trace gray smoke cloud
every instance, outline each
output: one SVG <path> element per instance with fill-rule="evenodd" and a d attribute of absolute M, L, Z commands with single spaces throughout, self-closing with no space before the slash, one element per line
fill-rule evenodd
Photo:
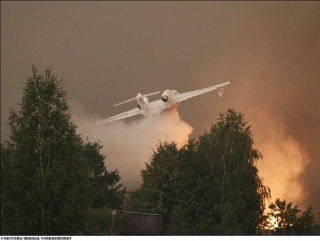
<path fill-rule="evenodd" d="M 229 89 L 225 88 L 225 100 L 219 103 L 219 110 L 225 110 L 230 107 L 234 108 L 244 114 L 245 118 L 252 129 L 255 143 L 254 148 L 258 149 L 263 155 L 263 160 L 259 160 L 257 164 L 260 175 L 264 180 L 264 184 L 271 188 L 272 202 L 278 197 L 298 205 L 302 209 L 311 204 L 315 210 L 320 210 L 319 161 L 319 135 L 320 125 L 319 96 L 318 71 L 314 69 L 314 63 L 303 65 L 303 68 L 296 63 L 295 56 L 299 50 L 291 51 L 289 46 L 283 46 L 279 48 L 286 52 L 288 60 L 284 63 L 278 60 L 278 53 L 267 46 L 252 53 L 243 51 L 240 58 L 227 58 L 215 64 L 210 64 L 199 73 L 199 79 L 207 79 L 214 75 L 221 80 L 232 66 L 236 66 L 234 70 L 228 74 L 228 79 L 236 80 Z M 305 39 L 305 36 L 301 36 L 310 49 L 310 53 L 301 55 L 300 64 L 306 61 L 306 57 L 312 56 L 312 52 L 318 50 L 312 39 Z M 287 65 L 298 65 L 292 71 L 288 71 Z"/>
<path fill-rule="evenodd" d="M 137 2 L 67 2 L 49 1 L 45 2 L 3 1 L 1 7 L 1 138 L 6 140 L 9 131 L 4 123 L 8 121 L 9 109 L 19 109 L 18 103 L 21 97 L 21 82 L 30 75 L 31 63 L 41 72 L 50 65 L 56 75 L 64 77 L 70 99 L 83 107 L 83 111 L 74 116 L 87 122 L 99 120 L 126 111 L 129 105 L 111 108 L 113 104 L 133 96 L 138 92 L 148 93 L 169 88 L 180 92 L 191 91 L 227 81 L 234 80 L 233 84 L 224 88 L 224 96 L 220 99 L 216 93 L 208 94 L 183 103 L 178 107 L 180 124 L 192 126 L 193 130 L 189 136 L 194 139 L 215 123 L 219 113 L 231 108 L 241 112 L 252 127 L 256 149 L 262 152 L 264 159 L 258 162 L 260 175 L 272 191 L 272 199 L 279 198 L 298 204 L 301 209 L 306 205 L 312 205 L 316 211 L 320 211 L 320 164 L 319 160 L 320 152 L 320 44 L 320 3 L 316 1 L 248 2 L 227 1 Z M 84 139 L 88 134 L 89 140 L 101 138 L 108 168 L 118 168 L 121 175 L 120 165 L 131 165 L 130 160 L 123 161 L 111 152 L 112 147 L 120 153 L 125 152 L 115 144 L 123 140 L 112 132 L 117 128 L 130 138 L 124 146 L 133 149 L 136 159 L 149 161 L 149 155 L 159 139 L 171 141 L 165 131 L 174 121 L 163 129 L 145 130 L 152 124 L 134 117 L 131 121 L 118 122 L 113 128 L 102 130 L 87 130 L 79 124 L 79 132 L 83 131 Z M 142 141 L 142 136 L 150 132 L 154 134 L 149 143 Z M 105 132 L 113 133 L 115 141 L 105 139 Z M 134 164 L 137 169 L 143 168 L 143 164 Z M 179 124 L 174 130 L 179 130 Z"/>
<path fill-rule="evenodd" d="M 177 109 L 172 109 L 167 113 L 149 118 L 140 117 L 129 120 L 121 120 L 107 124 L 95 124 L 103 119 L 96 116 L 90 115 L 84 112 L 79 104 L 72 104 L 73 116 L 73 120 L 77 126 L 78 134 L 81 134 L 84 141 L 99 141 L 102 146 L 101 154 L 106 155 L 105 164 L 109 171 L 117 169 L 122 179 L 121 181 L 128 190 L 134 190 L 140 187 L 142 180 L 141 175 L 141 170 L 145 168 L 145 164 L 150 162 L 153 152 L 159 142 L 176 142 L 179 148 L 186 144 L 192 131 L 192 127 L 180 119 Z"/>

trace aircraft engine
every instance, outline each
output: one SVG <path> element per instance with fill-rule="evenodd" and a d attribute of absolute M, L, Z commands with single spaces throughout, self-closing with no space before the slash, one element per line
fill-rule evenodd
<path fill-rule="evenodd" d="M 170 90 L 166 90 L 162 93 L 161 98 L 161 100 L 164 102 L 168 102 L 169 101 L 170 102 L 172 92 Z"/>

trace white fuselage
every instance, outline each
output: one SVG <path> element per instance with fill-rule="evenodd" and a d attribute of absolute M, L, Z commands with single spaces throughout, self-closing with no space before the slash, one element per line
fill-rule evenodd
<path fill-rule="evenodd" d="M 174 107 L 178 107 L 179 103 L 172 103 L 171 100 L 171 96 L 179 92 L 175 91 L 167 90 L 165 91 L 164 91 L 160 100 L 152 101 L 154 102 L 149 102 L 148 98 L 144 96 L 138 95 L 137 98 L 138 107 L 141 111 L 142 115 L 149 117 L 149 116 L 153 116 L 166 112 Z"/>

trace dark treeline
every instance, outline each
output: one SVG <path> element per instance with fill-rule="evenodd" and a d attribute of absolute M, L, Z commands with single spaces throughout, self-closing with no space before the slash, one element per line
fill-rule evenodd
<path fill-rule="evenodd" d="M 118 171 L 109 172 L 104 165 L 104 156 L 100 154 L 101 147 L 99 143 L 83 143 L 80 136 L 76 134 L 76 127 L 71 120 L 71 114 L 67 102 L 66 93 L 63 89 L 63 81 L 52 74 L 49 68 L 44 75 L 38 74 L 36 68 L 32 67 L 32 76 L 26 81 L 21 104 L 21 109 L 17 111 L 11 111 L 8 124 L 11 132 L 10 141 L 5 141 L 1 146 L 1 235 L 69 235 L 94 234 L 94 224 L 99 216 L 96 211 L 106 212 L 105 210 L 120 208 L 123 203 L 125 190 L 119 182 L 120 178 Z"/>
<path fill-rule="evenodd" d="M 101 146 L 99 142 L 83 142 L 80 136 L 76 134 L 76 127 L 72 121 L 65 91 L 63 89 L 63 81 L 52 74 L 51 69 L 47 69 L 44 75 L 38 73 L 36 68 L 32 66 L 32 75 L 25 83 L 20 111 L 11 111 L 8 124 L 11 133 L 8 140 L 1 144 L 1 235 L 100 235 L 121 234 L 126 220 L 112 220 L 112 210 L 125 210 L 137 212 L 148 212 L 162 214 L 166 220 L 165 234 L 172 235 L 253 235 L 258 233 L 257 228 L 274 228 L 274 233 L 286 235 L 304 235 L 319 234 L 319 222 L 309 206 L 301 215 L 298 207 L 278 199 L 269 206 L 270 212 L 265 216 L 265 201 L 271 197 L 270 189 L 264 186 L 255 163 L 262 158 L 262 154 L 253 148 L 253 135 L 242 114 L 231 109 L 221 115 L 208 132 L 190 141 L 182 148 L 178 150 L 176 143 L 159 143 L 151 158 L 151 161 L 141 173 L 143 180 L 141 187 L 135 191 L 127 193 L 121 182 L 119 171 L 108 171 L 104 163 L 106 157 L 100 153 Z M 277 227 L 271 225 L 270 220 L 277 220 Z"/>
<path fill-rule="evenodd" d="M 247 235 L 256 233 L 256 228 L 263 218 L 265 199 L 270 197 L 270 189 L 264 186 L 258 175 L 258 171 L 254 163 L 263 156 L 252 148 L 253 141 L 250 128 L 244 120 L 242 115 L 230 109 L 225 114 L 221 114 L 216 124 L 212 126 L 210 130 L 196 140 L 192 140 L 184 147 L 178 150 L 175 143 L 160 143 L 150 162 L 142 172 L 143 182 L 141 188 L 130 194 L 131 209 L 137 210 L 162 213 L 167 218 L 167 233 L 173 235 L 177 234 L 184 235 Z"/>

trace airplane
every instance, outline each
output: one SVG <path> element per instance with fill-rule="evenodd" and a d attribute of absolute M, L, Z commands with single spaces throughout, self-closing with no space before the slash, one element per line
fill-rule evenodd
<path fill-rule="evenodd" d="M 223 93 L 223 89 L 222 87 L 232 83 L 234 81 L 225 82 L 220 84 L 205 88 L 193 91 L 182 93 L 177 92 L 179 91 L 173 90 L 165 90 L 162 94 L 160 99 L 155 101 L 149 102 L 147 96 L 155 95 L 160 93 L 160 91 L 148 94 L 143 95 L 138 93 L 136 97 L 122 102 L 113 106 L 117 106 L 131 101 L 136 100 L 138 104 L 136 108 L 133 109 L 106 119 L 99 122 L 100 124 L 104 124 L 141 114 L 147 117 L 155 116 L 168 111 L 175 107 L 177 107 L 181 101 L 184 101 L 194 97 L 220 88 L 219 95 L 221 97 Z"/>

